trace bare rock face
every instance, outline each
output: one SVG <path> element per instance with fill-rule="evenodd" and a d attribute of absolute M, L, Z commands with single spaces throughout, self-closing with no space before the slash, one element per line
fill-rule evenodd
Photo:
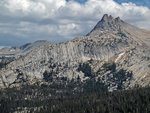
<path fill-rule="evenodd" d="M 69 80 L 76 79 L 80 77 L 82 82 L 83 81 L 90 78 L 86 76 L 82 71 L 78 71 L 79 64 L 90 61 L 91 59 L 96 63 L 89 63 L 93 70 L 98 73 L 95 78 L 96 80 L 99 76 L 105 84 L 108 84 L 108 78 L 113 74 L 108 71 L 97 72 L 98 70 L 101 69 L 103 64 L 107 62 L 113 62 L 117 65 L 116 70 L 118 73 L 120 69 L 124 69 L 133 73 L 132 79 L 124 80 L 123 84 L 125 89 L 131 88 L 136 86 L 135 85 L 145 86 L 150 84 L 150 31 L 142 30 L 138 28 L 128 24 L 122 21 L 119 17 L 114 19 L 112 16 L 105 14 L 101 20 L 87 36 L 79 37 L 67 42 L 56 44 L 49 43 L 45 43 L 33 49 L 29 52 L 10 63 L 4 68 L 1 69 L 0 78 L 0 87 L 10 87 L 19 85 L 24 83 L 28 83 L 32 84 L 38 81 L 43 81 L 45 72 L 51 74 L 54 81 L 58 77 L 65 77 Z M 118 83 L 112 83 L 109 87 L 110 91 L 115 89 L 115 88 Z"/>

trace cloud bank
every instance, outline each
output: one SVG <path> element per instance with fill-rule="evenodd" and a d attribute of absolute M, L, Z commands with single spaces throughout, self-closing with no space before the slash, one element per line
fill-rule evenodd
<path fill-rule="evenodd" d="M 101 18 L 105 13 L 113 15 L 115 17 L 120 16 L 123 20 L 136 26 L 150 30 L 150 20 L 149 22 L 150 14 L 150 9 L 146 7 L 142 6 L 138 6 L 133 3 L 125 3 L 119 4 L 112 0 L 89 0 L 83 4 L 72 0 L 68 2 L 65 0 L 1 0 L 0 3 L 0 46 L 7 45 L 14 45 L 21 44 L 38 40 L 48 40 L 54 42 L 59 42 L 69 40 L 75 37 L 75 36 L 86 35 L 94 26 Z"/>

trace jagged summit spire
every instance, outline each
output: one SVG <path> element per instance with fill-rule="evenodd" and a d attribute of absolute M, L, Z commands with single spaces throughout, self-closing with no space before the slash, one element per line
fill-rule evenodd
<path fill-rule="evenodd" d="M 122 22 L 123 24 L 123 21 L 119 18 L 121 17 L 113 18 L 113 16 L 106 14 L 104 14 L 102 18 L 97 24 L 94 28 L 88 35 L 92 32 L 96 30 L 107 31 L 105 30 L 111 31 L 115 31 L 120 30 L 120 26 Z"/>
<path fill-rule="evenodd" d="M 117 19 L 116 17 L 115 20 L 119 22 L 122 21 L 118 15 Z"/>
<path fill-rule="evenodd" d="M 101 20 L 102 21 L 108 21 L 113 20 L 113 17 L 110 15 L 109 17 L 108 14 L 104 14 L 104 15 Z"/>
<path fill-rule="evenodd" d="M 103 21 L 107 20 L 109 18 L 108 15 L 109 14 L 104 14 L 104 16 L 102 18 Z"/>

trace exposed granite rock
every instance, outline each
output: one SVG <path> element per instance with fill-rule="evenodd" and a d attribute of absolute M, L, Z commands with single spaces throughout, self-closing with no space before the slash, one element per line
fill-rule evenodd
<path fill-rule="evenodd" d="M 150 81 L 150 45 L 150 31 L 142 30 L 126 23 L 122 21 L 119 17 L 114 19 L 112 16 L 104 15 L 102 19 L 95 27 L 87 36 L 79 37 L 67 42 L 56 44 L 49 43 L 45 43 L 31 50 L 21 57 L 10 63 L 5 68 L 1 69 L 0 82 L 0 87 L 9 87 L 24 83 L 33 83 L 37 81 L 43 81 L 43 72 L 48 71 L 54 78 L 61 77 L 66 77 L 70 80 L 80 77 L 82 81 L 90 78 L 85 77 L 83 72 L 78 72 L 77 69 L 80 63 L 86 62 L 91 59 L 97 62 L 91 65 L 93 70 L 97 71 L 101 67 L 104 62 L 109 61 L 115 62 L 117 65 L 117 70 L 122 68 L 133 72 L 133 80 L 128 80 L 123 83 L 126 89 L 133 87 L 137 84 L 143 86 L 149 85 Z M 105 72 L 96 76 L 101 76 L 101 77 L 112 73 Z M 115 86 L 113 82 L 110 86 L 110 90 L 115 90 Z M 27 47 L 22 47 L 23 49 Z"/>

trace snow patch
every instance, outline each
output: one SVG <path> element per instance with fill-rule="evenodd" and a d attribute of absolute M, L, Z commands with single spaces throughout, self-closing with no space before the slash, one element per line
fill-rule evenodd
<path fill-rule="evenodd" d="M 16 49 L 11 49 L 10 52 L 14 52 L 15 50 Z"/>
<path fill-rule="evenodd" d="M 122 54 L 121 52 L 115 60 L 115 63 L 126 53 L 124 52 Z"/>
<path fill-rule="evenodd" d="M 82 55 L 82 60 L 85 61 L 87 61 L 91 59 L 91 58 L 83 56 Z"/>

